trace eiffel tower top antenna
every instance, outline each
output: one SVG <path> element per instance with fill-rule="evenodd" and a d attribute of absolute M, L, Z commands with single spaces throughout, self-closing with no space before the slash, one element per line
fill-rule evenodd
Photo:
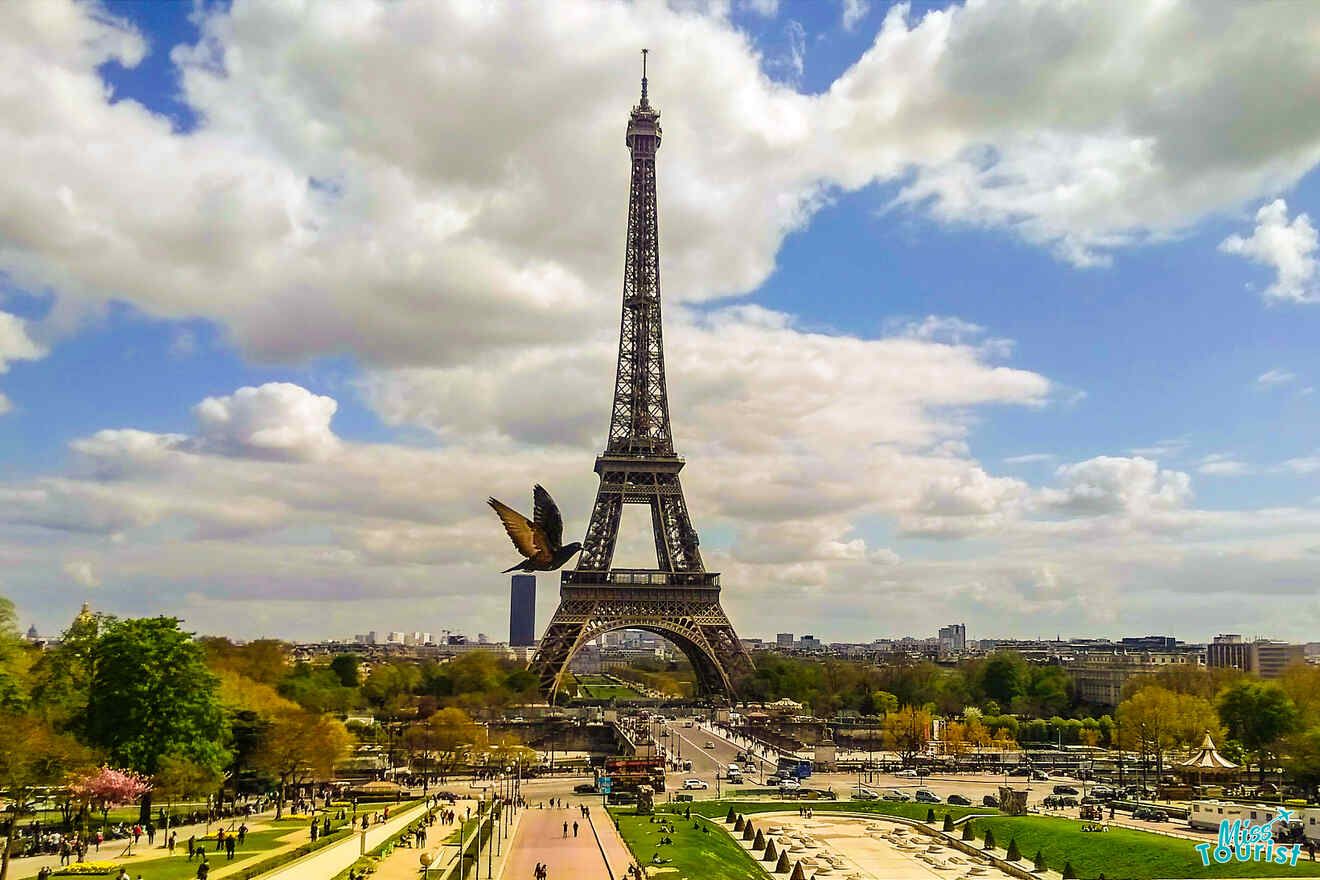
<path fill-rule="evenodd" d="M 647 89 L 646 62 L 649 49 L 644 48 L 641 50 L 642 56 L 642 69 L 641 92 L 641 103 L 644 107 L 648 104 Z"/>

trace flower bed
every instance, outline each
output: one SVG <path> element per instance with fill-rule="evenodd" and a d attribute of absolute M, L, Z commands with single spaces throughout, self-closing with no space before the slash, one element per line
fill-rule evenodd
<path fill-rule="evenodd" d="M 60 868 L 52 873 L 54 875 L 102 876 L 118 872 L 121 867 L 120 863 L 108 861 L 92 861 L 88 862 L 74 863 Z"/>

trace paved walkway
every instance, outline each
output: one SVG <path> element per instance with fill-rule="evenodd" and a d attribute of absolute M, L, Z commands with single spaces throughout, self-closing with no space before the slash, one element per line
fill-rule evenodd
<path fill-rule="evenodd" d="M 328 880 L 349 867 L 359 858 L 361 831 L 342 841 L 331 845 L 263 876 L 272 880 Z M 424 805 L 418 805 L 399 814 L 384 824 L 371 826 L 366 835 L 366 851 L 370 851 L 423 815 L 426 809 Z"/>
<path fill-rule="evenodd" d="M 500 875 L 500 880 L 532 880 L 536 863 L 544 863 L 548 868 L 548 880 L 603 880 L 610 875 L 590 823 L 577 810 L 539 809 L 523 810 L 511 850 Z M 578 822 L 579 830 L 575 838 L 572 826 L 574 821 Z M 565 821 L 569 824 L 566 838 L 563 829 Z"/>

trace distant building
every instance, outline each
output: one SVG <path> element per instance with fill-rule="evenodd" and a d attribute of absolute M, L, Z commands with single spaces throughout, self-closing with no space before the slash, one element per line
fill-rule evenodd
<path fill-rule="evenodd" d="M 776 636 L 776 645 L 780 647 L 790 648 L 794 646 L 795 636 L 793 633 L 778 633 Z"/>
<path fill-rule="evenodd" d="M 41 640 L 41 638 L 35 626 L 36 625 L 31 625 L 26 635 L 26 640 L 30 642 L 36 642 Z"/>
<path fill-rule="evenodd" d="M 528 574 L 514 574 L 511 579 L 510 625 L 509 645 L 514 646 L 525 646 L 534 645 L 536 641 L 535 630 L 536 576 Z"/>
<path fill-rule="evenodd" d="M 1154 673 L 1167 666 L 1187 665 L 1200 666 L 1204 662 L 1198 651 L 1150 651 L 1097 650 L 1080 652 L 1064 659 L 1062 664 L 1074 680 L 1078 699 L 1088 703 L 1118 706 L 1124 684 L 1134 676 Z"/>
<path fill-rule="evenodd" d="M 1233 668 L 1256 674 L 1263 678 L 1276 678 L 1281 676 L 1287 667 L 1305 662 L 1305 646 L 1264 639 L 1247 642 L 1238 634 L 1219 634 L 1207 647 L 1207 665 L 1212 667 Z"/>
<path fill-rule="evenodd" d="M 478 632 L 477 636 L 478 644 L 483 645 L 489 644 L 489 639 L 487 634 Z"/>
<path fill-rule="evenodd" d="M 1250 670 L 1263 678 L 1279 678 L 1289 666 L 1305 663 L 1304 645 L 1291 644 L 1261 639 L 1252 643 L 1250 655 Z"/>
<path fill-rule="evenodd" d="M 1207 646 L 1206 654 L 1208 667 L 1215 668 L 1234 668 L 1244 671 L 1249 670 L 1249 647 L 1240 634 L 1218 634 Z"/>
<path fill-rule="evenodd" d="M 798 647 L 805 651 L 809 651 L 820 650 L 823 646 L 822 642 L 813 635 L 807 634 L 802 636 Z"/>
<path fill-rule="evenodd" d="M 966 627 L 964 623 L 946 625 L 938 630 L 938 645 L 940 655 L 956 654 L 963 653 L 966 649 Z"/>
<path fill-rule="evenodd" d="M 405 634 L 400 631 L 390 631 L 387 638 L 387 643 L 392 644 L 406 644 Z"/>
<path fill-rule="evenodd" d="M 1120 644 L 1124 650 L 1168 651 L 1177 649 L 1179 644 L 1175 637 L 1150 635 L 1142 637 L 1122 637 Z"/>

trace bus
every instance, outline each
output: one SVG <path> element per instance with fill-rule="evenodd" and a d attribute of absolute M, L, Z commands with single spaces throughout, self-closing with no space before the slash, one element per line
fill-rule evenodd
<path fill-rule="evenodd" d="M 665 792 L 665 760 L 659 756 L 650 758 L 612 758 L 606 760 L 603 773 L 611 778 L 611 788 L 616 791 L 631 791 L 644 784 L 651 786 L 655 792 Z"/>
<path fill-rule="evenodd" d="M 777 770 L 782 775 L 787 774 L 800 780 L 810 777 L 812 773 L 811 760 L 792 756 L 780 756 L 777 761 Z"/>

